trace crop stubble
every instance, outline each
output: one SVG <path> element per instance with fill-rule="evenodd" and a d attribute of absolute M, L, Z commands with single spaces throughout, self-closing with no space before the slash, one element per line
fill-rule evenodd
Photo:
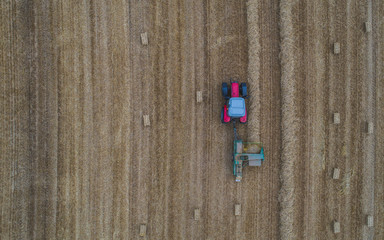
<path fill-rule="evenodd" d="M 378 201 L 374 197 L 376 187 L 380 187 L 380 182 L 373 181 L 375 168 L 380 160 L 374 158 L 374 137 L 365 134 L 364 123 L 368 119 L 374 121 L 376 113 L 368 109 L 383 110 L 375 107 L 374 74 L 369 62 L 374 66 L 378 65 L 370 53 L 374 49 L 368 45 L 369 36 L 364 32 L 363 23 L 368 20 L 369 2 L 343 1 L 323 3 L 319 4 L 312 1 L 281 1 L 280 9 L 283 22 L 281 26 L 282 40 L 282 106 L 283 116 L 282 123 L 283 143 L 282 156 L 283 166 L 294 164 L 293 171 L 296 180 L 292 181 L 289 171 L 282 170 L 282 186 L 280 234 L 282 238 L 330 238 L 334 236 L 331 223 L 336 220 L 341 223 L 342 231 L 337 235 L 344 239 L 372 239 L 375 231 L 365 226 L 366 214 L 376 214 L 373 203 Z M 332 180 L 331 175 L 334 167 L 341 169 L 342 177 L 340 181 Z M 341 124 L 335 126 L 332 122 L 332 115 L 335 111 L 341 114 Z M 332 52 L 333 42 L 341 42 L 341 53 L 335 56 Z M 301 151 L 293 153 L 292 149 L 285 147 L 291 145 Z M 286 106 L 283 101 L 290 98 L 292 105 Z M 379 38 L 373 38 L 373 43 L 380 45 Z M 299 141 L 298 146 L 294 146 L 293 141 Z M 288 114 L 284 115 L 284 111 L 292 111 Z M 284 86 L 285 79 L 289 84 Z M 285 136 L 288 131 L 294 132 Z M 299 84 L 292 88 L 293 83 Z M 291 80 L 285 77 L 291 75 Z M 296 202 L 291 207 L 292 201 Z M 290 21 L 294 23 L 292 28 Z M 285 216 L 289 221 L 285 222 Z"/>
<path fill-rule="evenodd" d="M 383 132 L 382 115 L 382 70 L 383 62 L 382 45 L 383 25 L 380 20 L 384 4 L 378 1 L 359 2 L 348 0 L 339 2 L 287 1 L 113 1 L 108 3 L 83 1 L 47 2 L 31 2 L 1 1 L 1 150 L 1 238 L 31 239 L 84 239 L 107 238 L 138 239 L 139 224 L 147 224 L 147 239 L 208 239 L 231 238 L 241 239 L 332 238 L 331 220 L 340 220 L 342 228 L 341 239 L 382 237 L 383 209 L 382 140 Z M 245 168 L 243 183 L 236 184 L 231 173 L 232 127 L 220 124 L 219 113 L 223 103 L 219 84 L 231 77 L 248 83 L 250 95 L 249 124 L 238 126 L 239 135 L 249 141 L 263 141 L 267 160 L 261 168 Z M 371 137 L 363 133 L 362 123 L 373 120 L 376 131 Z M 368 11 L 372 11 L 373 31 L 368 38 L 362 27 L 370 15 Z M 375 216 L 375 227 L 372 231 L 363 226 L 367 213 Z M 336 165 L 342 170 L 341 179 L 337 183 L 329 176 Z M 331 114 L 336 111 L 341 112 L 341 125 L 332 125 Z M 333 41 L 341 42 L 341 54 L 336 56 L 331 53 Z M 149 46 L 141 46 L 139 35 L 148 31 Z M 150 114 L 151 127 L 143 127 L 142 114 Z M 242 216 L 234 216 L 234 203 L 242 204 Z M 196 103 L 195 96 L 197 90 L 203 91 L 203 103 Z M 192 220 L 195 207 L 201 210 L 200 221 Z M 281 186 L 280 203 L 277 196 Z M 373 178 L 376 184 L 368 186 Z"/>

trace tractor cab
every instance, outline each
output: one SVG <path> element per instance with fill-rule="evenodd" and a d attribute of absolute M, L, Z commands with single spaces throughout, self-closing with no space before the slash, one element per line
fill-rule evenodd
<path fill-rule="evenodd" d="M 229 117 L 238 118 L 245 116 L 246 113 L 245 102 L 244 98 L 238 97 L 233 97 L 229 99 L 228 115 Z"/>

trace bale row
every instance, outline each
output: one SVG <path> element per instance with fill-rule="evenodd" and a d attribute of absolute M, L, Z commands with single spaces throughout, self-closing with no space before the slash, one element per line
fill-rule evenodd
<path fill-rule="evenodd" d="M 251 96 L 249 102 L 249 120 L 248 125 L 250 130 L 249 133 L 249 138 L 253 141 L 260 141 L 260 98 L 261 100 L 260 91 L 260 61 L 259 57 L 260 49 L 260 31 L 258 17 L 259 19 L 259 1 L 255 0 L 247 0 L 247 22 L 248 46 L 248 83 L 249 93 Z"/>
<path fill-rule="evenodd" d="M 299 121 L 297 113 L 297 107 L 295 101 L 296 86 L 294 70 L 295 70 L 295 65 L 293 58 L 295 54 L 294 41 L 295 41 L 294 37 L 293 16 L 292 9 L 295 1 L 287 0 L 282 0 L 280 3 L 280 26 L 281 48 L 281 65 L 282 69 L 281 80 L 282 110 L 282 154 L 281 159 L 282 163 L 281 168 L 281 187 L 279 195 L 280 209 L 280 221 L 279 225 L 280 237 L 282 239 L 297 239 L 293 228 L 294 226 L 294 207 L 295 203 L 294 192 L 294 168 L 295 158 L 299 155 L 297 151 L 297 146 L 299 145 L 297 136 L 299 131 Z"/>

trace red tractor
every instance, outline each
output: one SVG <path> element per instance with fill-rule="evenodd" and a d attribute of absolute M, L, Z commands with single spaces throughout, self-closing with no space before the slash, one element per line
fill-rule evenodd
<path fill-rule="evenodd" d="M 243 172 L 243 168 L 247 166 L 261 166 L 264 160 L 264 151 L 262 143 L 252 142 L 244 142 L 238 137 L 236 127 L 236 119 L 239 119 L 239 122 L 243 124 L 247 122 L 247 113 L 245 104 L 245 100 L 248 96 L 247 95 L 247 88 L 246 83 L 240 83 L 231 80 L 229 88 L 226 82 L 222 83 L 222 94 L 225 99 L 225 103 L 222 109 L 221 114 L 221 119 L 222 123 L 226 123 L 233 122 L 234 136 L 234 150 L 232 159 L 233 161 L 233 173 L 235 177 L 236 182 L 240 182 L 242 180 Z"/>
<path fill-rule="evenodd" d="M 230 87 L 226 82 L 222 83 L 222 94 L 225 99 L 225 103 L 222 109 L 221 114 L 221 119 L 222 123 L 228 123 L 232 121 L 236 122 L 236 119 L 239 119 L 239 122 L 243 124 L 247 122 L 247 113 L 245 104 L 245 100 L 248 96 L 247 95 L 247 87 L 245 82 L 240 84 L 236 81 L 230 80 Z"/>

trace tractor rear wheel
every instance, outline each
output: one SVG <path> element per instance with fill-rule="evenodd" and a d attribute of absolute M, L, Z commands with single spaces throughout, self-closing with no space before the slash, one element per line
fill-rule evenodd
<path fill-rule="evenodd" d="M 224 123 L 225 123 L 224 120 L 224 107 L 222 107 L 221 114 L 221 122 Z"/>
<path fill-rule="evenodd" d="M 240 88 L 240 92 L 241 94 L 244 98 L 247 97 L 247 88 L 246 83 L 241 83 Z"/>
<path fill-rule="evenodd" d="M 224 98 L 225 96 L 225 99 L 228 95 L 228 87 L 227 83 L 223 82 L 225 83 L 222 83 L 222 94 Z"/>

